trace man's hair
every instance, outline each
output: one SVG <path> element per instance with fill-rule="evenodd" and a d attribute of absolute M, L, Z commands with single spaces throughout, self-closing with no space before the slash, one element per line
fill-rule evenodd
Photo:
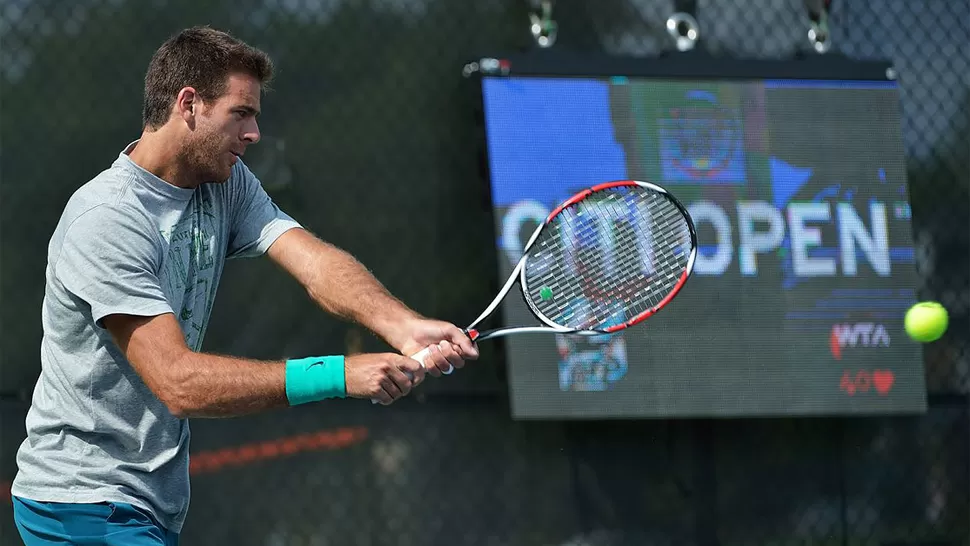
<path fill-rule="evenodd" d="M 183 30 L 163 43 L 152 57 L 145 79 L 143 114 L 143 124 L 155 130 L 166 123 L 178 93 L 183 87 L 192 86 L 204 101 L 214 101 L 227 91 L 229 75 L 234 72 L 242 72 L 254 76 L 265 89 L 273 75 L 273 63 L 266 53 L 249 45 L 225 32 L 202 26 L 198 26 Z"/>

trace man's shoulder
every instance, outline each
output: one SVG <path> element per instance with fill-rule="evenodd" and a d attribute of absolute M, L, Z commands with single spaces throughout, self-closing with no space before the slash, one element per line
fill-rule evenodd
<path fill-rule="evenodd" d="M 68 204 L 82 207 L 103 204 L 112 204 L 126 201 L 125 196 L 131 191 L 131 186 L 135 180 L 135 174 L 130 170 L 116 163 L 103 170 L 76 189 L 70 198 Z"/>
<path fill-rule="evenodd" d="M 102 216 L 108 219 L 119 215 L 130 214 L 141 204 L 132 191 L 137 181 L 137 173 L 120 162 L 116 161 L 83 184 L 75 190 L 68 200 L 64 210 L 64 217 L 76 217 L 92 215 L 97 217 Z"/>
<path fill-rule="evenodd" d="M 105 236 L 119 231 L 151 233 L 155 226 L 155 222 L 137 199 L 126 198 L 124 184 L 115 173 L 102 173 L 80 187 L 72 194 L 63 210 L 57 230 L 66 238 L 97 236 Z"/>
<path fill-rule="evenodd" d="M 59 263 L 61 257 L 68 248 L 75 254 L 79 253 L 99 256 L 104 260 L 115 260 L 122 256 L 141 255 L 156 256 L 161 244 L 156 223 L 141 210 L 125 201 L 117 202 L 96 202 L 86 198 L 83 192 L 65 208 L 51 239 L 48 250 L 48 257 L 52 265 Z"/>

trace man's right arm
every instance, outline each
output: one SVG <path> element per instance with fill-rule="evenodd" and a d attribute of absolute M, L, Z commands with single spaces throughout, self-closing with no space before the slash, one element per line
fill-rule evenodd
<path fill-rule="evenodd" d="M 192 351 L 185 343 L 179 325 L 172 313 L 148 317 L 115 314 L 104 317 L 104 324 L 127 359 L 148 387 L 176 417 L 227 417 L 244 415 L 292 405 L 287 395 L 287 363 L 283 361 L 258 361 Z M 419 363 L 401 355 L 390 353 L 357 355 L 347 358 L 344 368 L 346 396 L 358 398 L 371 398 L 387 404 L 409 393 L 412 383 L 404 372 L 411 372 L 420 380 L 423 371 Z"/>
<path fill-rule="evenodd" d="M 129 315 L 111 315 L 104 318 L 104 324 L 125 356 L 148 387 L 168 408 L 175 417 L 211 417 L 241 415 L 287 406 L 284 362 L 264 362 L 193 352 L 186 344 L 174 315 L 168 313 L 151 317 L 141 317 Z"/>

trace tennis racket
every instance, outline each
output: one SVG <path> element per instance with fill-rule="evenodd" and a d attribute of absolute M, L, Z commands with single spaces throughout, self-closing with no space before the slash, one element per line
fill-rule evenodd
<path fill-rule="evenodd" d="M 553 210 L 532 234 L 509 278 L 490 304 L 464 331 L 471 340 L 476 342 L 508 335 L 543 333 L 591 336 L 615 333 L 642 322 L 668 305 L 681 290 L 691 275 L 697 248 L 695 228 L 686 208 L 662 187 L 642 181 L 615 181 L 597 185 L 577 193 Z M 478 325 L 492 314 L 509 293 L 517 280 L 526 305 L 537 320 L 537 324 L 478 330 Z M 410 357 L 422 363 L 431 349 L 427 348 Z"/>
<path fill-rule="evenodd" d="M 615 181 L 597 185 L 579 192 L 558 206 L 535 230 L 526 244 L 522 255 L 503 287 L 481 315 L 464 330 L 470 339 L 477 342 L 502 336 L 532 333 L 587 335 L 613 334 L 642 322 L 668 305 L 681 290 L 691 275 L 697 248 L 695 228 L 687 210 L 677 199 L 660 186 L 642 181 Z M 526 305 L 538 321 L 537 325 L 478 330 L 478 325 L 491 315 L 508 294 L 517 280 Z M 421 362 L 430 351 L 429 347 L 411 357 Z"/>

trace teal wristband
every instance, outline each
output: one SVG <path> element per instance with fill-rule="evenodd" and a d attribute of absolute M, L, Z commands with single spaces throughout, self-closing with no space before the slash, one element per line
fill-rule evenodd
<path fill-rule="evenodd" d="M 290 406 L 319 401 L 330 398 L 346 398 L 344 356 L 323 356 L 286 360 L 285 381 L 286 395 Z"/>

